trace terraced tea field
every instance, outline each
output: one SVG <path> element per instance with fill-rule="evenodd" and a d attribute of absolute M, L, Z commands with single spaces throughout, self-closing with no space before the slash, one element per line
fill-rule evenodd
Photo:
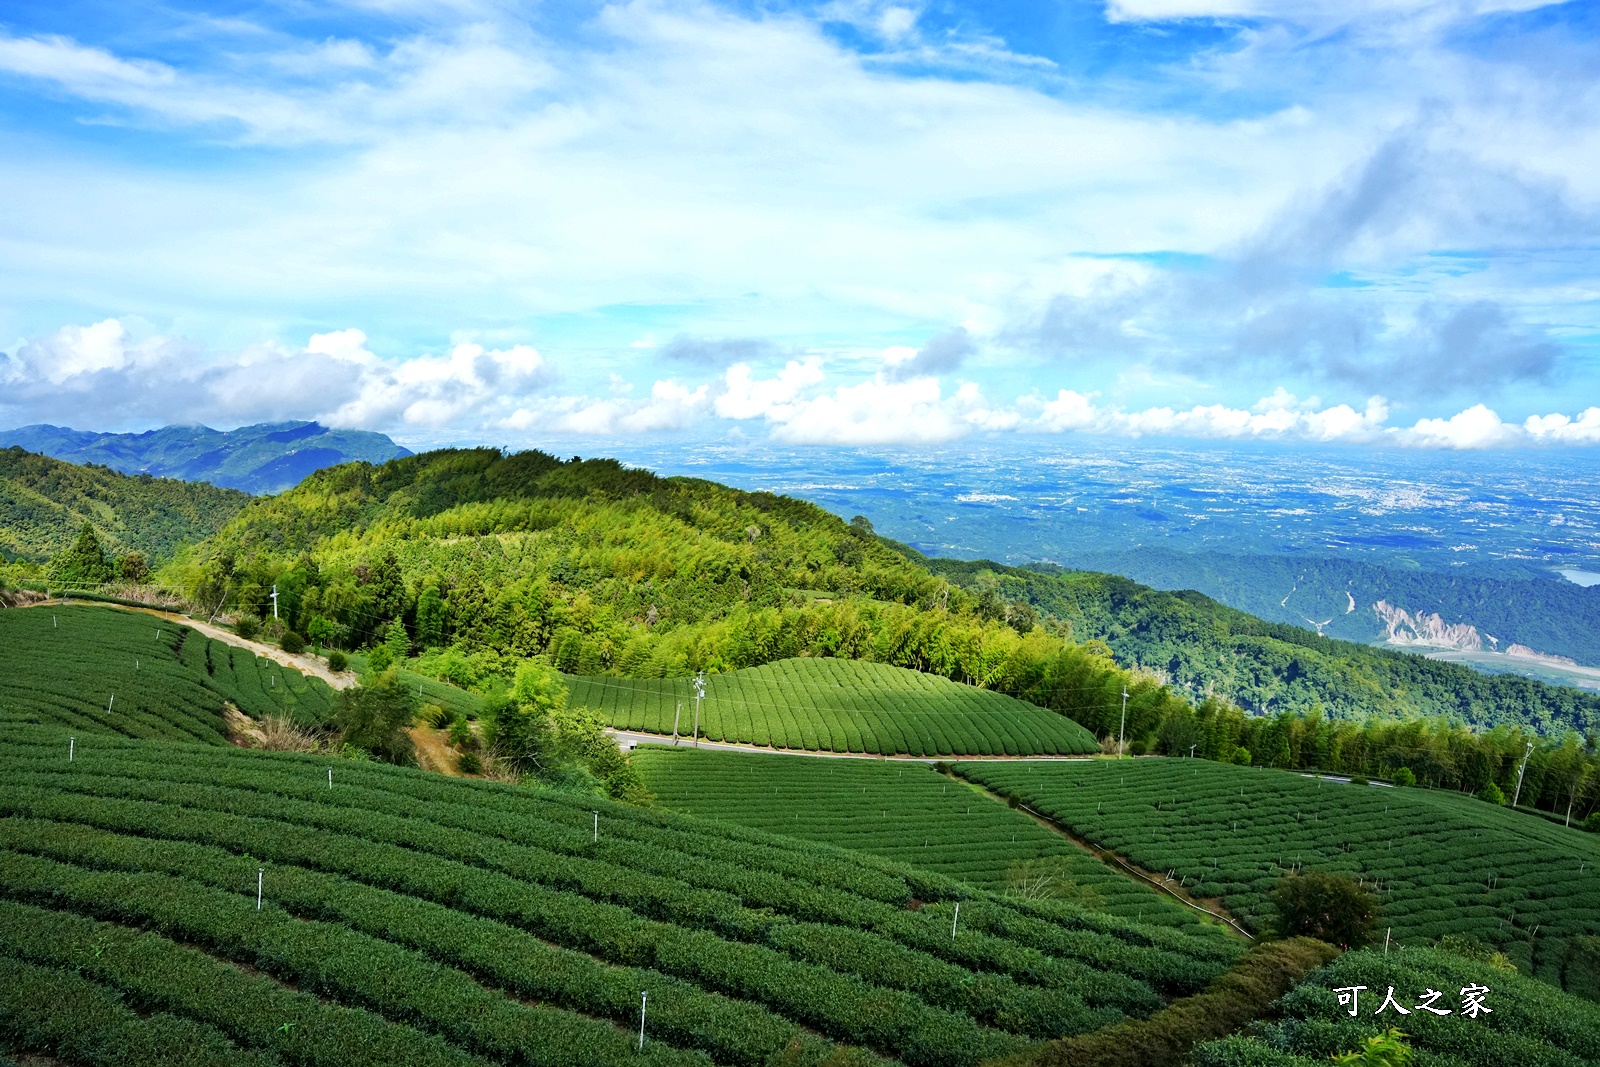
<path fill-rule="evenodd" d="M 1248 924 L 1262 928 L 1272 915 L 1267 895 L 1285 869 L 1297 867 L 1346 872 L 1376 887 L 1383 906 L 1383 923 L 1403 945 L 1419 946 L 1444 934 L 1466 935 L 1507 954 L 1522 970 L 1557 984 L 1566 981 L 1577 937 L 1600 934 L 1600 837 L 1453 793 L 1422 789 L 1383 788 L 1318 780 L 1287 772 L 1179 758 L 1084 763 L 960 763 L 956 772 L 1003 794 L 1014 795 L 1093 843 L 1113 850 L 1150 870 L 1168 871 L 1201 896 L 1218 896 Z"/>
<path fill-rule="evenodd" d="M 214 1062 L 610 1064 L 813 1063 L 866 1064 L 888 1056 L 910 1065 L 963 1065 L 1028 1048 L 1041 1038 L 1090 1030 L 1204 987 L 1233 957 L 1234 943 L 1084 912 L 1012 901 L 879 859 L 722 824 L 561 794 L 318 757 L 95 736 L 67 763 L 65 733 L 45 727 L 0 726 L 0 1022 L 0 1040 L 15 1045 L 100 1003 L 96 1018 L 148 1039 L 220 1050 Z M 641 991 L 649 993 L 644 1053 L 636 1051 Z"/>
<path fill-rule="evenodd" d="M 841 659 L 797 658 L 707 677 L 699 733 L 703 739 L 798 750 L 922 756 L 1083 754 L 1099 751 L 1094 736 L 1072 720 L 1011 697 L 899 667 Z M 694 716 L 694 695 L 690 678 L 640 679 L 569 677 L 570 703 L 599 709 L 616 728 L 671 735 L 680 704 L 679 734 L 690 736 Z"/>
<path fill-rule="evenodd" d="M 1274 1005 L 1279 1020 L 1256 1026 L 1249 1036 L 1239 1035 L 1199 1047 L 1193 1059 L 1196 1067 L 1309 1067 L 1327 1065 L 1331 1052 L 1352 1050 L 1384 1025 L 1394 1025 L 1407 1034 L 1406 1043 L 1419 1052 L 1415 1062 L 1433 1067 L 1479 1067 L 1492 1064 L 1578 1067 L 1600 1061 L 1600 1005 L 1568 995 L 1542 982 L 1451 953 L 1425 949 L 1394 950 L 1385 955 L 1380 947 L 1348 953 L 1309 976 Z M 1463 1017 L 1461 991 L 1468 986 L 1488 987 L 1481 1003 L 1490 1011 Z M 1335 989 L 1364 986 L 1355 1003 L 1358 1012 L 1353 1018 Z M 1416 1009 L 1419 999 L 1428 989 L 1442 992 L 1429 1006 L 1448 1015 Z M 1403 1018 L 1383 1000 L 1392 987 L 1397 1004 L 1411 1012 Z"/>
<path fill-rule="evenodd" d="M 0 611 L 0 722 L 55 723 L 76 731 L 221 744 L 226 741 L 222 706 L 230 701 L 250 716 L 285 715 L 307 723 L 321 723 L 330 711 L 331 692 L 325 683 L 191 630 L 145 614 L 103 607 L 69 606 Z"/>
<path fill-rule="evenodd" d="M 644 745 L 631 756 L 658 804 L 675 810 L 867 852 L 997 891 L 1056 893 L 1072 891 L 1059 883 L 1063 877 L 1089 892 L 1088 902 L 1108 913 L 1144 922 L 1198 928 L 1203 920 L 1195 911 L 1113 870 L 1054 831 L 922 763 L 735 753 Z"/>

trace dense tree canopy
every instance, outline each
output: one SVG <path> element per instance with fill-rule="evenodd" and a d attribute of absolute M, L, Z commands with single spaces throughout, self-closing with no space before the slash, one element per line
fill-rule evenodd
<path fill-rule="evenodd" d="M 182 543 L 202 540 L 224 526 L 250 499 L 246 494 L 209 485 L 141 475 L 125 475 L 100 466 L 79 466 L 15 448 L 0 449 L 0 557 L 42 562 L 68 549 L 85 523 L 91 524 L 109 554 L 139 553 L 144 560 L 168 560 Z"/>

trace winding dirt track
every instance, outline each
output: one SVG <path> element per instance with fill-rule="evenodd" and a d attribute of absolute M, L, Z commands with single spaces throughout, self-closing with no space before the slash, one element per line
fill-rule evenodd
<path fill-rule="evenodd" d="M 290 654 L 273 645 L 245 639 L 230 631 L 186 615 L 151 607 L 136 607 L 92 601 L 70 599 L 42 601 L 20 606 L 22 609 L 52 606 L 79 606 L 98 607 L 147 614 L 166 621 L 191 628 L 212 638 L 234 646 L 248 649 L 256 654 L 270 659 L 282 665 L 319 678 L 337 690 L 349 688 L 356 684 L 355 676 L 349 672 L 337 673 L 329 670 L 326 664 L 310 653 Z"/>

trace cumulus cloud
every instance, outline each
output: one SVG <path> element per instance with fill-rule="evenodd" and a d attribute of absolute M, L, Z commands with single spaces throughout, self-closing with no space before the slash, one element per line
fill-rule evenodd
<path fill-rule="evenodd" d="M 1561 414 L 1531 417 L 1522 424 L 1507 423 L 1485 405 L 1474 405 L 1448 418 L 1421 418 L 1409 427 L 1389 426 L 1391 408 L 1384 396 L 1371 396 L 1360 409 L 1344 403 L 1325 405 L 1316 397 L 1302 399 L 1280 387 L 1246 409 L 1217 403 L 1180 408 L 1161 406 L 1132 409 L 1100 403 L 1095 394 L 1063 389 L 1053 397 L 1025 396 L 1008 405 L 990 403 L 975 382 L 964 382 L 947 395 L 938 378 L 926 375 L 897 381 L 885 373 L 867 381 L 827 388 L 821 366 L 793 363 L 779 376 L 758 380 L 746 366 L 730 367 L 713 408 L 723 419 L 765 420 L 774 439 L 790 443 L 870 445 L 943 443 L 975 433 L 1084 433 L 1125 438 L 1170 437 L 1216 440 L 1257 440 L 1438 449 L 1475 449 L 1537 445 L 1600 444 L 1600 408 L 1590 408 L 1574 418 Z"/>
<path fill-rule="evenodd" d="M 886 376 L 890 381 L 904 381 L 918 377 L 943 375 L 958 369 L 966 358 L 977 349 L 967 328 L 959 325 L 932 337 L 920 349 L 892 348 L 885 352 Z"/>
<path fill-rule="evenodd" d="M 939 378 L 925 375 L 903 379 L 892 378 L 886 373 L 864 382 L 818 389 L 825 377 L 819 360 L 792 362 L 773 378 L 757 379 L 747 366 L 738 365 L 728 370 L 714 408 L 720 417 L 737 420 L 764 419 L 776 441 L 809 444 L 926 444 L 950 441 L 976 431 L 1002 431 L 1015 428 L 1021 421 L 1016 413 L 996 409 L 983 398 L 976 383 L 961 383 L 953 394 L 946 395 Z"/>
<path fill-rule="evenodd" d="M 708 407 L 709 385 L 691 388 L 672 380 L 657 380 L 647 401 L 618 396 L 606 399 L 583 397 L 561 397 L 534 408 L 521 408 L 500 425 L 519 430 L 537 429 L 597 436 L 678 431 L 694 426 Z"/>
<path fill-rule="evenodd" d="M 504 407 L 552 382 L 555 372 L 534 348 L 524 345 L 492 350 L 473 343 L 458 344 L 443 356 L 423 355 L 400 361 L 383 360 L 368 349 L 366 334 L 355 328 L 314 335 L 300 349 L 269 342 L 229 354 L 210 354 L 193 342 L 156 335 L 137 337 L 122 320 L 110 319 L 88 326 L 69 326 L 20 346 L 14 355 L 0 355 L 0 419 L 61 422 L 88 427 L 194 421 L 228 424 L 313 417 L 331 425 L 393 429 L 442 427 Z"/>
<path fill-rule="evenodd" d="M 1097 405 L 1093 396 L 1062 389 L 1054 399 L 1042 401 L 1027 397 L 1019 406 L 1033 413 L 1024 428 L 1045 432 L 1077 431 L 1126 437 L 1175 436 L 1209 439 L 1275 439 L 1299 441 L 1373 443 L 1384 434 L 1389 405 L 1380 397 L 1371 398 L 1362 412 L 1342 404 L 1317 410 L 1280 389 L 1248 410 L 1219 405 L 1198 405 L 1185 410 L 1161 406 L 1135 411 Z"/>
<path fill-rule="evenodd" d="M 783 421 L 793 411 L 802 391 L 823 381 L 824 375 L 821 359 L 811 358 L 801 361 L 791 361 L 773 378 L 762 380 L 756 379 L 749 365 L 739 364 L 729 368 L 724 379 L 724 388 L 715 401 L 714 410 L 719 417 L 738 420 L 765 417 Z"/>

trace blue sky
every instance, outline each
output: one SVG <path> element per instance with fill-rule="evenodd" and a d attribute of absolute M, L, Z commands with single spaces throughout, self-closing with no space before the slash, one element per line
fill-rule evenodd
<path fill-rule="evenodd" d="M 11 1 L 0 14 L 0 426 L 45 421 L 103 430 L 308 417 L 391 432 L 404 441 L 548 442 L 567 434 L 900 445 L 1006 435 L 1176 436 L 1459 448 L 1600 444 L 1600 5 L 1529 0 L 1129 0 L 1008 4 L 851 0 L 797 5 L 356 0 L 346 3 L 127 4 Z"/>

